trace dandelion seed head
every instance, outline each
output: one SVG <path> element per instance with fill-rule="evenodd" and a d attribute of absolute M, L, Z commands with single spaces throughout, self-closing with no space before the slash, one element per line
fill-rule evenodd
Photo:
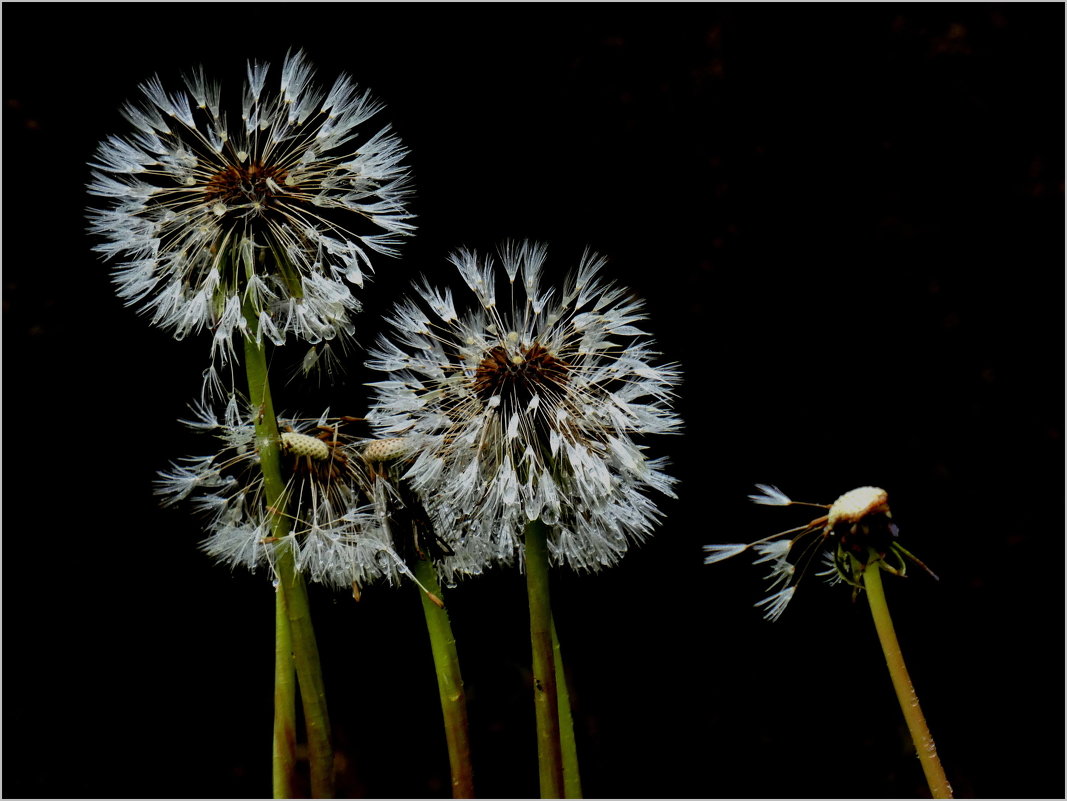
<path fill-rule="evenodd" d="M 102 238 L 95 250 L 114 264 L 113 278 L 120 297 L 179 338 L 207 329 L 214 331 L 213 356 L 233 354 L 232 333 L 282 343 L 289 335 L 314 343 L 352 334 L 348 317 L 362 308 L 350 288 L 360 286 L 378 256 L 396 256 L 399 243 L 415 229 L 406 207 L 410 177 L 403 163 L 408 151 L 386 125 L 372 121 L 383 108 L 344 75 L 326 93 L 315 85 L 313 70 L 301 51 L 286 56 L 276 94 L 268 88 L 269 65 L 249 63 L 247 83 L 234 108 L 225 108 L 221 89 L 199 69 L 187 76 L 185 90 L 168 91 L 157 77 L 141 85 L 141 102 L 122 109 L 134 132 L 102 140 L 93 159 L 89 192 L 103 201 L 89 211 L 90 231 Z M 238 299 L 254 331 L 222 318 L 232 299 Z"/>
<path fill-rule="evenodd" d="M 373 478 L 366 471 L 358 440 L 344 432 L 345 420 L 288 418 L 279 419 L 282 477 L 285 484 L 281 500 L 269 507 L 256 446 L 265 444 L 256 433 L 254 409 L 227 408 L 222 420 L 210 406 L 200 405 L 189 425 L 215 436 L 219 446 L 211 455 L 181 459 L 157 478 L 156 489 L 166 506 L 187 499 L 206 517 L 207 536 L 200 547 L 222 564 L 272 572 L 279 547 L 292 548 L 297 569 L 309 580 L 348 590 L 354 581 L 361 586 L 378 579 L 396 584 L 408 569 L 394 550 L 392 538 L 377 512 L 372 495 Z M 276 517 L 280 513 L 286 521 L 284 536 L 277 536 Z"/>
<path fill-rule="evenodd" d="M 534 242 L 503 245 L 496 259 L 465 250 L 450 258 L 473 297 L 461 314 L 452 297 L 424 285 L 415 287 L 419 302 L 400 303 L 391 318 L 392 336 L 380 338 L 367 366 L 388 373 L 388 380 L 375 383 L 376 401 L 368 418 L 382 437 L 417 437 L 420 450 L 404 474 L 442 529 L 462 531 L 469 541 L 484 543 L 503 563 L 516 557 L 526 523 L 541 518 L 550 528 L 549 554 L 558 563 L 592 571 L 616 563 L 630 545 L 648 535 L 661 514 L 644 492 L 673 495 L 673 480 L 664 471 L 665 461 L 647 457 L 644 436 L 677 432 L 681 424 L 672 407 L 680 375 L 676 365 L 659 363 L 653 340 L 633 324 L 645 317 L 641 302 L 599 276 L 605 260 L 587 251 L 561 293 L 541 287 L 546 248 Z"/>

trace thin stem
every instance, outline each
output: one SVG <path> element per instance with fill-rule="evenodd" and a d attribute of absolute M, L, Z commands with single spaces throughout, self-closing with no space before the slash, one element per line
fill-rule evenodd
<path fill-rule="evenodd" d="M 256 446 L 264 479 L 265 501 L 271 510 L 280 510 L 272 514 L 272 535 L 282 541 L 276 546 L 274 568 L 278 581 L 277 592 L 284 594 L 283 603 L 290 632 L 278 632 L 277 637 L 290 638 L 307 731 L 312 797 L 331 798 L 334 794 L 333 752 L 320 661 L 311 620 L 305 583 L 302 576 L 296 569 L 294 555 L 285 538 L 289 529 L 288 518 L 280 511 L 285 503 L 285 485 L 282 479 L 278 429 L 271 398 L 265 352 L 253 339 L 245 337 L 245 352 L 250 402 L 255 413 Z M 245 316 L 253 330 L 257 322 L 252 313 Z M 287 679 L 276 672 L 276 695 L 280 681 L 283 685 Z M 285 723 L 276 721 L 275 728 Z M 280 663 L 276 658 L 276 671 Z"/>
<path fill-rule="evenodd" d="M 564 776 L 565 797 L 569 799 L 581 799 L 582 793 L 576 744 L 569 692 L 554 617 L 550 618 L 550 627 L 555 669 L 557 677 L 557 688 L 560 734 Z"/>
<path fill-rule="evenodd" d="M 439 607 L 420 589 L 420 594 L 430 640 L 436 671 L 451 771 L 452 797 L 457 798 L 474 798 L 466 702 L 455 639 L 447 610 Z M 440 598 L 441 592 L 434 568 L 429 560 L 419 558 L 415 566 L 414 575 L 429 591 Z"/>
<path fill-rule="evenodd" d="M 293 651 L 306 728 L 311 780 L 311 793 L 313 798 L 333 798 L 335 781 L 334 756 L 320 660 L 311 619 L 307 590 L 303 577 L 295 568 L 295 561 L 290 547 L 281 547 L 276 562 L 280 588 L 286 594 L 286 609 L 291 627 Z"/>
<path fill-rule="evenodd" d="M 881 569 L 877 561 L 872 561 L 865 569 L 863 580 L 875 624 L 896 693 L 933 798 L 952 798 L 952 791 L 937 754 L 935 744 L 926 723 L 915 691 L 906 668 L 886 601 L 880 575 Z"/>
<path fill-rule="evenodd" d="M 288 616 L 285 605 L 285 593 L 276 592 L 276 643 L 273 754 L 272 776 L 273 776 L 273 798 L 293 798 L 297 796 L 295 776 L 296 754 L 296 681 Z"/>
<path fill-rule="evenodd" d="M 528 523 L 525 529 L 525 560 L 529 606 L 538 751 L 540 790 L 542 798 L 562 798 L 565 788 L 560 736 L 560 727 L 556 672 L 551 633 L 551 613 L 548 576 L 549 570 L 546 527 L 539 520 Z"/>

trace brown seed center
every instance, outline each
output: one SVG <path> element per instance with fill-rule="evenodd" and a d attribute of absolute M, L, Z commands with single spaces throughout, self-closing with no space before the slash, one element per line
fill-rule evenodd
<path fill-rule="evenodd" d="M 570 366 L 540 344 L 536 343 L 525 350 L 512 355 L 502 346 L 494 347 L 476 368 L 473 389 L 483 401 L 500 394 L 502 401 L 525 407 L 535 394 L 542 394 L 556 391 L 567 383 Z"/>
<path fill-rule="evenodd" d="M 209 180 L 206 189 L 206 198 L 209 202 L 220 201 L 227 205 L 239 205 L 250 204 L 261 209 L 269 207 L 275 199 L 287 194 L 285 182 L 287 171 L 277 166 L 265 165 L 258 161 L 245 165 L 230 165 Z"/>

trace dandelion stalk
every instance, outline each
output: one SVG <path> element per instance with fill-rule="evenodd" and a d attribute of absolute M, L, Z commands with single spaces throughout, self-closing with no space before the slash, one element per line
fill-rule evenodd
<path fill-rule="evenodd" d="M 872 560 L 864 571 L 863 580 L 875 624 L 896 693 L 933 798 L 952 798 L 952 791 L 937 754 L 935 744 L 928 728 L 903 658 L 886 601 L 880 575 L 881 569 L 879 561 Z"/>
<path fill-rule="evenodd" d="M 276 643 L 273 754 L 272 774 L 274 798 L 292 798 L 297 796 L 295 781 L 296 749 L 296 680 L 292 652 L 291 632 L 285 604 L 285 592 L 276 592 Z"/>
<path fill-rule="evenodd" d="M 563 760 L 560 736 L 560 721 L 555 658 L 552 640 L 552 620 L 549 591 L 549 564 L 547 544 L 547 529 L 540 520 L 528 522 L 525 528 L 525 558 L 529 607 L 540 786 L 541 798 L 563 798 L 565 790 Z"/>
<path fill-rule="evenodd" d="M 310 615 L 306 586 L 302 576 L 295 570 L 295 557 L 285 538 L 289 527 L 288 518 L 277 510 L 272 516 L 272 534 L 283 541 L 277 547 L 274 567 L 278 581 L 277 593 L 283 596 L 279 602 L 284 608 L 289 631 L 282 630 L 275 636 L 290 641 L 302 702 L 307 733 L 312 796 L 323 798 L 333 797 L 334 779 L 333 752 L 320 663 Z M 280 438 L 271 398 L 264 347 L 246 336 L 245 351 L 250 403 L 258 410 L 255 421 L 257 449 L 263 474 L 266 503 L 274 511 L 284 504 L 285 486 L 281 474 L 279 442 Z M 284 690 L 285 682 L 291 682 L 291 670 L 285 667 L 282 659 L 276 659 L 276 696 Z M 277 759 L 277 730 L 286 725 L 284 716 L 290 715 L 290 706 L 283 696 L 282 721 L 275 720 L 275 755 Z M 255 325 L 255 318 L 250 314 L 250 325 Z M 275 776 L 282 769 L 275 766 Z"/>
<path fill-rule="evenodd" d="M 427 594 L 419 589 L 426 621 L 436 670 L 451 771 L 452 794 L 454 798 L 473 798 L 473 780 L 465 694 L 455 641 L 447 611 L 433 603 Z M 415 576 L 424 587 L 439 598 L 441 593 L 433 565 L 426 559 L 418 559 L 415 568 Z"/>
<path fill-rule="evenodd" d="M 562 660 L 558 636 L 553 616 L 550 621 L 551 636 L 555 669 L 557 677 L 557 690 L 561 747 L 563 764 L 565 797 L 569 799 L 582 799 L 581 785 L 574 728 L 568 686 Z"/>

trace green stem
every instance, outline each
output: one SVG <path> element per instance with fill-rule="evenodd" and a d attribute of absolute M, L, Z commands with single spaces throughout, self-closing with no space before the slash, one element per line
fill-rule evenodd
<path fill-rule="evenodd" d="M 296 751 L 296 684 L 289 622 L 285 604 L 285 593 L 276 592 L 276 644 L 273 755 L 273 798 L 293 798 L 297 796 L 295 779 Z"/>
<path fill-rule="evenodd" d="M 565 797 L 569 799 L 581 799 L 582 794 L 575 735 L 568 687 L 554 617 L 550 617 L 550 629 L 555 669 L 557 678 L 557 688 L 560 734 L 563 765 Z"/>
<path fill-rule="evenodd" d="M 302 575 L 295 569 L 295 560 L 290 547 L 278 548 L 275 568 L 278 573 L 279 589 L 286 594 L 285 602 L 291 628 L 293 651 L 306 728 L 311 781 L 311 794 L 313 798 L 333 798 L 335 779 L 333 747 L 320 660 L 311 619 L 306 585 Z"/>
<path fill-rule="evenodd" d="M 435 665 L 451 771 L 452 797 L 457 798 L 474 798 L 466 702 L 455 639 L 447 610 L 436 605 L 420 588 L 420 593 Z M 441 592 L 434 568 L 429 560 L 419 558 L 415 566 L 414 575 L 425 588 L 440 598 Z"/>
<path fill-rule="evenodd" d="M 281 477 L 280 438 L 272 403 L 264 348 L 246 336 L 245 351 L 250 403 L 255 415 L 256 446 L 264 479 L 265 502 L 272 511 L 272 535 L 281 541 L 275 548 L 275 571 L 278 581 L 277 591 L 285 596 L 282 600 L 289 626 L 289 632 L 280 631 L 276 637 L 290 638 L 307 731 L 312 797 L 331 798 L 334 794 L 333 754 L 321 667 L 311 619 L 306 588 L 302 575 L 296 570 L 294 555 L 285 538 L 289 532 L 289 523 L 283 508 L 286 502 L 285 484 Z M 276 691 L 287 679 L 276 672 Z M 253 314 L 246 314 L 253 331 L 258 323 Z M 276 671 L 282 662 L 276 658 Z M 275 728 L 285 724 L 276 720 Z M 275 767 L 276 774 L 284 768 Z"/>
<path fill-rule="evenodd" d="M 886 601 L 880 575 L 881 569 L 878 562 L 872 560 L 865 569 L 863 581 L 866 590 L 875 624 L 899 703 L 903 713 L 933 798 L 952 798 L 952 791 L 938 757 L 935 744 L 926 723 L 915 691 L 906 668 Z"/>
<path fill-rule="evenodd" d="M 556 672 L 551 633 L 551 612 L 549 590 L 549 565 L 546 527 L 539 520 L 528 523 L 525 529 L 525 561 L 529 607 L 540 786 L 541 798 L 562 798 L 564 793 L 564 776 L 560 738 L 560 727 Z"/>

